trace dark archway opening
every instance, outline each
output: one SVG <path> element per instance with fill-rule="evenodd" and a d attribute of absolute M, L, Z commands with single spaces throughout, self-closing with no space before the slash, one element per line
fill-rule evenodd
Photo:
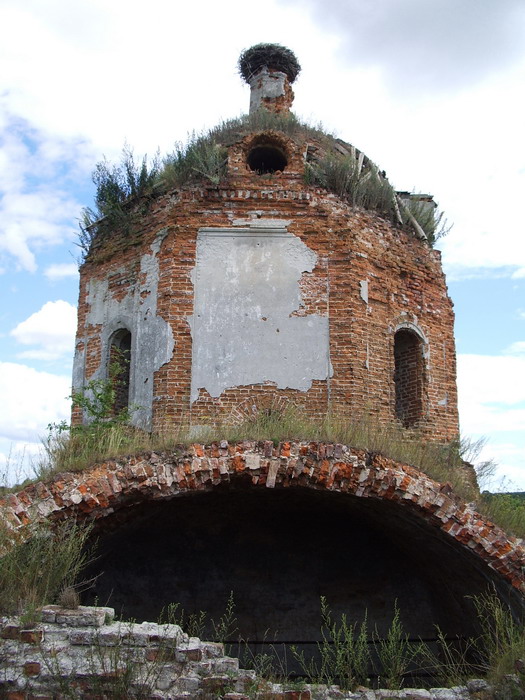
<path fill-rule="evenodd" d="M 113 411 L 116 416 L 129 406 L 130 384 L 131 348 L 131 334 L 127 329 L 123 329 L 116 332 L 113 336 L 110 345 L 109 370 L 110 377 L 113 383 L 114 392 L 114 398 Z"/>
<path fill-rule="evenodd" d="M 394 340 L 394 353 L 395 367 L 394 372 L 395 394 L 395 409 L 396 417 L 405 428 L 415 427 L 423 416 L 424 398 L 424 386 L 425 370 L 422 343 L 420 339 L 414 332 L 403 329 L 396 332 Z"/>
<path fill-rule="evenodd" d="M 274 144 L 270 143 L 255 145 L 248 153 L 247 162 L 251 170 L 261 174 L 273 173 L 279 171 L 284 171 L 287 165 L 287 159 L 285 154 L 281 148 Z"/>
<path fill-rule="evenodd" d="M 225 486 L 212 492 L 188 494 L 167 501 L 146 503 L 123 509 L 97 523 L 99 556 L 88 575 L 100 575 L 85 601 L 111 605 L 125 618 L 154 621 L 168 604 L 176 602 L 189 614 L 207 610 L 208 620 L 221 618 L 232 590 L 235 602 L 238 634 L 262 648 L 265 643 L 294 643 L 300 648 L 311 650 L 320 636 L 320 596 L 325 596 L 335 616 L 345 612 L 351 621 L 361 622 L 367 614 L 369 629 L 386 636 L 397 603 L 405 629 L 412 640 L 435 638 L 437 624 L 448 637 L 466 637 L 477 633 L 471 596 L 487 590 L 493 578 L 474 556 L 409 511 L 391 503 L 299 488 L 276 490 Z M 212 636 L 212 627 L 204 627 L 202 637 Z"/>

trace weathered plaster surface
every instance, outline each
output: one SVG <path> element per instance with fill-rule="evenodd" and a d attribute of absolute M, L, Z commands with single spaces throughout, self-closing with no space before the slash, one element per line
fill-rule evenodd
<path fill-rule="evenodd" d="M 107 377 L 107 363 L 111 336 L 119 329 L 129 329 L 132 338 L 130 376 L 130 404 L 138 407 L 132 413 L 132 423 L 147 430 L 151 428 L 153 393 L 153 373 L 172 358 L 174 344 L 173 334 L 168 323 L 157 315 L 157 295 L 159 275 L 158 253 L 167 231 L 161 230 L 150 247 L 151 253 L 146 253 L 141 257 L 139 282 L 129 290 L 123 298 L 117 299 L 110 293 L 108 279 L 91 278 L 87 286 L 87 298 L 88 310 L 86 318 L 85 338 L 89 337 L 90 326 L 102 325 L 101 340 L 105 353 L 98 369 L 91 378 L 99 379 Z M 73 374 L 73 386 L 78 389 L 85 383 L 84 370 L 84 350 L 78 350 L 75 359 Z"/>
<path fill-rule="evenodd" d="M 369 292 L 369 285 L 368 280 L 363 280 L 359 282 L 360 288 L 360 296 L 363 301 L 367 304 L 368 304 Z"/>
<path fill-rule="evenodd" d="M 298 316 L 291 315 L 301 308 L 302 300 L 299 282 L 303 273 L 313 271 L 318 256 L 298 238 L 283 228 L 261 228 L 260 224 L 255 228 L 231 229 L 202 228 L 198 233 L 196 265 L 193 277 L 195 292 L 194 314 L 188 318 L 192 333 L 193 343 L 191 400 L 195 402 L 202 387 L 213 397 L 218 397 L 227 388 L 273 381 L 278 387 L 308 391 L 314 379 L 327 379 L 330 375 L 328 318 L 317 314 Z"/>
<path fill-rule="evenodd" d="M 250 81 L 250 86 L 251 90 L 250 99 L 250 113 L 257 111 L 261 106 L 263 99 L 274 99 L 285 95 L 285 82 L 287 75 L 283 72 L 275 71 L 269 72 L 267 68 L 262 68 Z"/>

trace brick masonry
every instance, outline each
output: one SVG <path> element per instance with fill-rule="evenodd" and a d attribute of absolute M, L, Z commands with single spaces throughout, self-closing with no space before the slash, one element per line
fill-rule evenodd
<path fill-rule="evenodd" d="M 438 253 L 408 231 L 396 228 L 373 212 L 353 208 L 331 193 L 304 184 L 305 154 L 310 146 L 322 149 L 322 143 L 314 143 L 310 137 L 292 139 L 280 132 L 264 132 L 264 138 L 278 144 L 289 162 L 284 171 L 260 176 L 246 165 L 249 152 L 262 136 L 258 133 L 240 136 L 228 145 L 228 178 L 219 186 L 175 189 L 138 203 L 130 230 L 112 230 L 100 235 L 81 270 L 75 374 L 76 387 L 106 374 L 111 332 L 128 328 L 136 340 L 132 348 L 130 401 L 140 404 L 145 410 L 136 414 L 137 424 L 159 432 L 183 421 L 195 423 L 231 421 L 243 404 L 257 411 L 281 400 L 301 406 L 310 416 L 330 411 L 355 418 L 366 413 L 384 424 L 397 419 L 396 406 L 394 342 L 396 330 L 403 329 L 415 336 L 424 367 L 418 407 L 410 423 L 430 439 L 446 441 L 458 435 L 455 346 L 453 332 L 454 317 Z M 315 266 L 298 280 L 301 304 L 289 315 L 328 319 L 328 348 L 332 375 L 314 379 L 307 390 L 280 388 L 271 379 L 227 387 L 219 396 L 211 396 L 204 386 L 198 387 L 197 400 L 191 401 L 193 340 L 189 320 L 194 312 L 196 250 L 199 231 L 207 227 L 228 230 L 254 230 L 263 225 L 280 227 L 292 237 L 297 237 L 315 256 Z M 257 363 L 257 356 L 245 360 L 242 329 L 228 324 L 235 361 Z M 143 366 L 155 346 L 158 354 L 147 373 Z M 98 315 L 93 313 L 96 304 L 101 304 Z M 218 270 L 226 260 L 217 259 Z M 224 309 L 229 320 L 233 310 Z"/>
<path fill-rule="evenodd" d="M 284 442 L 275 447 L 271 441 L 246 441 L 233 444 L 222 442 L 206 446 L 198 444 L 167 454 L 154 453 L 103 463 L 83 472 L 59 474 L 51 482 L 32 484 L 16 494 L 11 494 L 0 500 L 0 512 L 7 527 L 22 531 L 29 524 L 44 518 L 54 521 L 64 519 L 98 519 L 142 502 L 179 497 L 199 491 L 209 490 L 242 480 L 253 488 L 276 489 L 300 487 L 344 494 L 350 498 L 381 500 L 391 503 L 425 521 L 465 552 L 465 556 L 472 556 L 521 594 L 525 593 L 525 546 L 523 540 L 506 535 L 502 530 L 476 511 L 474 503 L 467 504 L 454 494 L 449 484 L 440 484 L 416 469 L 376 454 L 350 448 L 341 444 L 322 443 Z"/>
<path fill-rule="evenodd" d="M 416 700 L 493 700 L 499 697 L 521 697 L 520 679 L 516 676 L 509 676 L 504 687 L 493 689 L 486 681 L 479 679 L 452 688 L 385 690 L 359 689 L 354 692 L 342 691 L 336 686 L 313 685 L 305 684 L 299 689 L 290 689 L 291 683 L 276 684 L 257 677 L 254 671 L 240 669 L 238 659 L 225 656 L 223 644 L 203 641 L 195 637 L 190 637 L 176 624 L 139 623 L 115 621 L 113 608 L 80 606 L 76 609 L 65 609 L 58 606 L 46 606 L 42 610 L 40 623 L 27 628 L 19 617 L 0 619 L 0 695 L 7 700 L 50 700 L 61 698 L 141 697 L 145 700 L 214 700 L 375 700 L 397 699 Z"/>

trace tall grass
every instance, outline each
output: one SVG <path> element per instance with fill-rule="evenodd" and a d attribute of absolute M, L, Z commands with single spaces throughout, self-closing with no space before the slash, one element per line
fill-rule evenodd
<path fill-rule="evenodd" d="M 381 424 L 368 416 L 352 419 L 331 414 L 315 418 L 307 416 L 300 407 L 290 406 L 281 411 L 263 411 L 237 425 L 200 425 L 198 431 L 185 421 L 159 434 L 150 434 L 121 422 L 100 422 L 85 426 L 64 430 L 64 426 L 53 426 L 44 442 L 41 458 L 34 467 L 35 478 L 41 480 L 51 479 L 55 473 L 83 470 L 98 462 L 151 451 L 177 451 L 196 441 L 205 444 L 225 440 L 233 443 L 245 440 L 272 440 L 276 446 L 279 442 L 290 440 L 335 442 L 370 453 L 378 453 L 399 462 L 409 464 L 441 483 L 448 482 L 456 494 L 469 502 L 475 501 L 477 509 L 510 534 L 525 538 L 525 502 L 509 495 L 480 493 L 463 460 L 472 455 L 472 442 L 459 440 L 446 444 L 431 442 L 417 431 L 405 429 L 396 423 Z"/>
<path fill-rule="evenodd" d="M 413 645 L 403 627 L 400 617 L 400 612 L 396 601 L 392 621 L 385 638 L 381 638 L 376 629 L 375 636 L 376 646 L 375 650 L 378 658 L 378 668 L 380 673 L 379 685 L 390 689 L 402 687 L 404 679 L 413 668 L 421 655 L 421 644 Z"/>
<path fill-rule="evenodd" d="M 377 632 L 370 634 L 365 613 L 364 621 L 358 623 L 348 620 L 345 614 L 335 621 L 325 598 L 321 598 L 321 640 L 317 645 L 317 657 L 307 657 L 304 652 L 292 651 L 308 681 L 315 683 L 337 683 L 344 689 L 354 690 L 357 685 L 370 685 L 370 675 L 375 673 L 377 677 L 376 685 L 381 688 L 398 689 L 414 678 L 418 684 L 450 686 L 463 684 L 470 678 L 485 677 L 496 689 L 505 684 L 508 675 L 525 668 L 525 631 L 522 620 L 518 620 L 493 591 L 473 598 L 480 634 L 465 640 L 447 639 L 444 633 L 436 626 L 436 642 L 412 641 L 404 629 L 400 617 L 400 611 L 396 603 L 393 618 L 385 637 L 381 638 Z M 525 697 L 525 677 L 517 681 L 520 688 L 519 693 L 513 697 Z"/>
<path fill-rule="evenodd" d="M 480 636 L 474 643 L 479 656 L 479 666 L 491 682 L 499 682 L 507 674 L 516 672 L 516 661 L 525 662 L 525 630 L 523 624 L 523 619 L 517 620 L 510 609 L 500 601 L 496 594 L 491 592 L 473 598 L 478 619 L 482 630 Z"/>
<path fill-rule="evenodd" d="M 47 478 L 54 473 L 66 470 L 74 471 L 85 468 L 98 461 L 148 450 L 168 450 L 197 441 L 207 443 L 222 440 L 233 442 L 245 440 L 271 440 L 277 445 L 280 441 L 295 440 L 336 442 L 373 453 L 379 453 L 391 458 L 414 466 L 438 481 L 448 481 L 466 497 L 474 497 L 475 490 L 462 474 L 461 445 L 455 442 L 447 445 L 430 442 L 422 436 L 397 424 L 381 424 L 367 416 L 357 420 L 329 414 L 316 418 L 308 417 L 299 407 L 290 406 L 281 411 L 263 411 L 237 425 L 218 425 L 200 426 L 198 431 L 183 423 L 160 434 L 150 434 L 125 424 L 99 423 L 66 431 L 53 427 L 44 442 L 45 454 L 38 476 Z"/>
<path fill-rule="evenodd" d="M 61 592 L 78 584 L 78 577 L 92 558 L 87 543 L 91 530 L 89 526 L 81 526 L 67 522 L 54 527 L 47 523 L 40 523 L 29 533 L 15 533 L 4 525 L 0 525 L 0 614 L 32 613 L 44 604 L 55 602 Z"/>
<path fill-rule="evenodd" d="M 298 407 L 290 406 L 283 411 L 262 411 L 254 417 L 236 425 L 218 425 L 200 426 L 197 432 L 187 423 L 182 423 L 160 434 L 150 434 L 122 423 L 97 423 L 69 430 L 54 426 L 44 441 L 41 458 L 34 468 L 36 478 L 45 480 L 60 472 L 82 470 L 102 461 L 150 451 L 166 451 L 179 450 L 196 441 L 206 443 L 223 440 L 234 442 L 245 440 L 272 440 L 276 446 L 279 442 L 293 440 L 336 442 L 371 453 L 376 453 L 413 466 L 437 481 L 450 483 L 455 493 L 467 501 L 475 501 L 479 510 L 510 534 L 525 538 L 525 502 L 510 496 L 480 494 L 462 460 L 471 453 L 471 442 L 455 441 L 448 444 L 433 443 L 413 430 L 406 430 L 396 423 L 380 424 L 368 416 L 352 419 L 330 414 L 315 419 L 308 416 Z"/>
<path fill-rule="evenodd" d="M 397 212 L 395 202 L 396 193 L 388 181 L 371 162 L 362 158 L 362 154 L 352 153 L 343 155 L 335 151 L 330 151 L 325 156 L 307 164 L 306 174 L 307 182 L 320 185 L 348 201 L 351 206 L 374 210 L 390 218 L 393 222 L 397 220 Z"/>
<path fill-rule="evenodd" d="M 504 523 L 504 529 L 508 532 L 520 537 L 525 537 L 525 501 L 510 494 L 493 494 L 486 492 L 481 494 L 479 502 L 480 507 L 483 513 L 494 522 L 498 524 Z"/>
<path fill-rule="evenodd" d="M 323 187 L 346 200 L 351 206 L 374 210 L 394 223 L 410 227 L 415 220 L 431 246 L 446 231 L 441 214 L 434 215 L 433 209 L 412 203 L 407 207 L 399 204 L 395 191 L 383 172 L 361 152 L 326 132 L 321 125 L 315 126 L 302 122 L 292 114 L 275 114 L 262 109 L 254 113 L 225 121 L 204 133 L 192 133 L 185 143 L 176 143 L 174 150 L 161 159 L 158 153 L 149 162 L 145 156 L 141 161 L 136 161 L 131 148 L 125 145 L 120 163 L 111 163 L 104 159 L 95 166 L 92 176 L 96 189 L 94 206 L 82 209 L 77 245 L 81 248 L 81 262 L 85 261 L 99 233 L 115 230 L 122 230 L 129 238 L 148 209 L 149 199 L 171 188 L 197 184 L 216 187 L 227 180 L 228 147 L 250 133 L 261 131 L 279 132 L 292 139 L 313 140 L 321 146 L 320 157 L 311 157 L 305 168 L 305 182 Z"/>
<path fill-rule="evenodd" d="M 136 161 L 132 149 L 126 144 L 123 149 L 120 163 L 111 163 L 105 158 L 96 165 L 91 177 L 96 188 L 94 208 L 86 207 L 81 212 L 77 244 L 81 251 L 80 263 L 85 260 L 97 235 L 102 228 L 121 228 L 127 232 L 133 221 L 134 212 L 130 206 L 132 200 L 151 195 L 158 178 L 160 170 L 160 162 L 158 153 L 150 163 L 145 155 L 140 162 Z"/>
<path fill-rule="evenodd" d="M 339 621 L 334 620 L 329 606 L 325 597 L 321 597 L 321 624 L 320 628 L 321 640 L 317 645 L 318 658 L 312 657 L 308 658 L 304 652 L 292 647 L 292 653 L 309 680 L 313 682 L 331 685 L 336 683 L 344 690 L 352 690 L 358 685 L 368 684 L 371 664 L 371 657 L 368 644 L 368 631 L 366 615 L 364 620 L 359 624 L 348 620 L 346 615 L 342 614 Z"/>
<path fill-rule="evenodd" d="M 227 156 L 227 150 L 210 136 L 199 136 L 194 133 L 186 144 L 177 143 L 174 151 L 166 156 L 163 162 L 163 168 L 158 181 L 167 187 L 178 187 L 193 183 L 203 183 L 217 187 L 226 174 Z"/>

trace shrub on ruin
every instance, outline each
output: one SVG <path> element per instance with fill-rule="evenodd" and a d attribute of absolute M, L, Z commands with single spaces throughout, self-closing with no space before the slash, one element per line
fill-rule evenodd
<path fill-rule="evenodd" d="M 81 213 L 77 244 L 81 250 L 80 263 L 85 261 L 99 235 L 112 231 L 120 231 L 131 240 L 140 227 L 140 220 L 147 212 L 151 200 L 161 193 L 173 188 L 195 185 L 217 187 L 228 180 L 227 148 L 248 134 L 261 131 L 278 131 L 293 139 L 314 140 L 321 148 L 318 154 L 307 156 L 305 167 L 305 183 L 322 187 L 336 194 L 352 206 L 375 211 L 395 225 L 415 229 L 418 235 L 432 245 L 450 230 L 442 214 L 414 199 L 407 204 L 400 199 L 384 173 L 359 150 L 326 132 L 321 125 L 313 126 L 301 121 L 293 113 L 277 114 L 262 109 L 254 113 L 225 121 L 203 133 L 193 132 L 185 143 L 176 143 L 174 149 L 161 160 L 158 152 L 150 162 L 145 155 L 141 161 L 136 160 L 130 146 L 124 146 L 120 163 L 112 164 L 105 158 L 95 166 L 92 176 L 96 189 L 94 207 L 85 207 Z"/>

